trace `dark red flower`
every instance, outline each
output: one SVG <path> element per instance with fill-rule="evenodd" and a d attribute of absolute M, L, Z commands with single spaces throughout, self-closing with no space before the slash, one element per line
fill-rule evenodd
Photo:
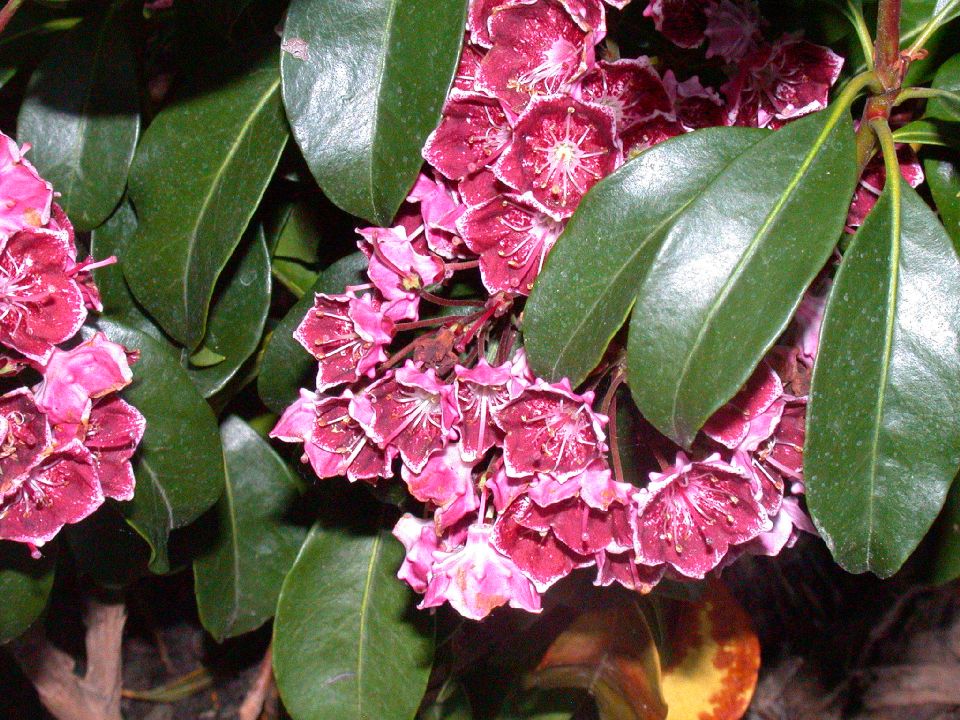
<path fill-rule="evenodd" d="M 652 19 L 657 30 L 679 47 L 690 49 L 698 46 L 703 42 L 707 25 L 707 17 L 705 11 L 706 2 L 702 0 L 651 0 L 645 9 L 643 15 Z"/>
<path fill-rule="evenodd" d="M 623 59 L 612 62 L 601 62 L 577 84 L 577 99 L 607 107 L 613 112 L 618 132 L 622 133 L 640 122 L 661 116 L 672 116 L 673 104 L 661 77 L 651 65 L 649 58 L 645 56 L 633 59 Z"/>
<path fill-rule="evenodd" d="M 459 180 L 476 172 L 494 161 L 510 141 L 512 132 L 511 121 L 498 99 L 477 93 L 460 93 L 450 98 L 445 105 L 440 123 L 427 140 L 423 150 L 423 158 L 450 180 Z"/>

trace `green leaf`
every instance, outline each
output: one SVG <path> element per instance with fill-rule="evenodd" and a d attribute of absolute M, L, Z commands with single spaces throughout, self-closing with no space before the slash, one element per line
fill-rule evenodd
<path fill-rule="evenodd" d="M 919 543 L 940 510 L 960 461 L 960 343 L 960 260 L 939 221 L 917 194 L 903 183 L 890 183 L 852 242 L 843 261 L 828 302 L 812 384 L 804 459 L 808 506 L 825 541 L 839 563 L 851 572 L 871 571 L 883 577 L 894 573 Z M 902 204 L 895 192 L 902 185 Z"/>
<path fill-rule="evenodd" d="M 960 96 L 960 54 L 954 56 L 939 68 L 931 87 L 953 93 Z M 926 117 L 956 122 L 960 122 L 960 105 L 942 98 L 934 98 L 929 101 L 926 112 Z"/>
<path fill-rule="evenodd" d="M 413 718 L 427 686 L 433 651 L 432 634 L 421 631 L 412 620 L 425 620 L 427 616 L 412 616 L 412 593 L 395 575 L 403 557 L 403 547 L 384 529 L 369 535 L 317 526 L 311 531 L 282 587 L 274 629 L 274 672 L 284 705 L 294 720 L 367 720 L 378 719 L 403 720 Z"/>
<path fill-rule="evenodd" d="M 625 321 L 640 285 L 665 237 L 684 210 L 701 194 L 705 186 L 738 156 L 768 134 L 763 130 L 715 128 L 680 136 L 651 148 L 599 183 L 586 195 L 547 259 L 543 272 L 539 275 L 524 312 L 524 344 L 535 374 L 555 380 L 565 376 L 577 387 L 599 363 L 610 341 Z"/>
<path fill-rule="evenodd" d="M 138 308 L 123 276 L 122 268 L 126 255 L 127 248 L 137 229 L 137 218 L 132 206 L 128 200 L 124 200 L 105 223 L 91 233 L 91 254 L 99 260 L 112 256 L 118 257 L 115 264 L 93 269 L 94 280 L 100 293 L 104 314 L 117 316 Z"/>
<path fill-rule="evenodd" d="M 204 626 L 218 642 L 253 630 L 273 617 L 281 585 L 308 531 L 285 518 L 300 489 L 299 479 L 262 438 L 240 418 L 232 415 L 220 428 L 227 470 L 226 490 L 217 507 L 219 524 L 214 548 L 194 562 L 195 589 L 200 618 Z"/>
<path fill-rule="evenodd" d="M 347 285 L 361 284 L 366 281 L 367 258 L 358 251 L 339 260 L 322 272 L 313 286 L 288 312 L 272 332 L 265 349 L 258 381 L 258 392 L 265 405 L 275 412 L 280 413 L 297 398 L 299 389 L 303 387 L 315 387 L 316 361 L 293 337 L 293 333 L 313 305 L 315 293 L 341 294 Z"/>
<path fill-rule="evenodd" d="M 922 119 L 909 123 L 893 132 L 895 141 L 899 143 L 918 144 L 947 147 L 960 147 L 960 123 L 926 119 Z"/>
<path fill-rule="evenodd" d="M 925 176 L 945 228 L 952 239 L 956 248 L 960 248 L 960 159 L 954 158 L 939 157 L 926 159 L 924 163 Z"/>
<path fill-rule="evenodd" d="M 121 514 L 119 504 L 108 502 L 92 515 L 79 523 L 66 526 L 63 533 L 78 574 L 86 576 L 102 587 L 114 590 L 122 590 L 138 580 L 149 575 L 148 565 L 151 549 L 142 536 L 135 531 Z M 103 547 L 109 547 L 111 552 L 103 552 Z"/>
<path fill-rule="evenodd" d="M 0 597 L 4 598 L 0 606 L 0 643 L 5 643 L 17 637 L 29 628 L 44 610 L 53 584 L 56 550 L 54 545 L 45 547 L 41 559 L 33 560 L 26 545 L 7 541 L 0 541 Z"/>
<path fill-rule="evenodd" d="M 296 204 L 290 210 L 277 239 L 277 243 L 272 260 L 272 272 L 275 278 L 298 299 L 303 296 L 316 281 L 319 273 L 316 269 L 319 260 L 318 247 L 321 241 L 318 229 L 322 220 L 317 217 L 316 203 L 304 201 Z"/>
<path fill-rule="evenodd" d="M 221 81 L 164 109 L 151 124 L 138 149 L 130 175 L 130 197 L 136 209 L 139 227 L 125 259 L 124 274 L 136 298 L 170 335 L 192 352 L 201 342 L 206 329 L 207 315 L 216 281 L 234 251 L 273 174 L 288 136 L 281 103 L 275 56 L 269 55 L 258 67 Z"/>
<path fill-rule="evenodd" d="M 807 286 L 822 268 L 840 237 L 857 177 L 852 121 L 845 107 L 839 105 L 793 123 L 762 140 L 733 161 L 682 214 L 671 229 L 639 289 L 631 321 L 628 348 L 629 381 L 639 409 L 652 424 L 681 445 L 688 446 L 704 422 L 740 388 L 787 325 Z"/>
<path fill-rule="evenodd" d="M 78 231 L 88 231 L 102 223 L 109 216 L 123 195 L 140 128 L 138 88 L 134 58 L 121 17 L 112 10 L 103 15 L 89 18 L 68 33 L 32 75 L 17 120 L 18 140 L 34 145 L 29 158 L 62 196 L 58 200 Z"/>
<path fill-rule="evenodd" d="M 122 395 L 143 414 L 147 422 L 145 434 L 135 459 L 134 469 L 137 482 L 134 500 L 119 505 L 128 522 L 151 546 L 150 569 L 156 573 L 168 572 L 167 540 L 171 531 L 185 526 L 197 518 L 219 500 L 224 484 L 224 468 L 222 450 L 215 417 L 171 352 L 159 341 L 142 331 L 113 319 L 101 317 L 96 324 L 111 340 L 140 351 L 140 360 L 133 366 L 134 382 Z"/>
<path fill-rule="evenodd" d="M 218 282 L 218 294 L 211 307 L 202 349 L 210 353 L 208 360 L 219 358 L 217 362 L 201 366 L 191 355 L 187 368 L 188 373 L 204 397 L 210 397 L 223 388 L 258 347 L 263 333 L 271 298 L 270 262 L 262 226 L 256 225 L 249 241 L 234 258 Z"/>
<path fill-rule="evenodd" d="M 929 544 L 930 554 L 918 568 L 921 580 L 928 583 L 942 584 L 960 577 L 960 483 L 954 479 L 941 512 L 924 542 L 925 545 Z"/>
<path fill-rule="evenodd" d="M 226 357 L 212 350 L 205 345 L 188 357 L 188 372 L 191 366 L 197 368 L 208 368 L 216 366 L 226 360 Z"/>
<path fill-rule="evenodd" d="M 442 106 L 456 70 L 463 34 L 467 0 L 370 0 L 361 3 L 332 0 L 292 0 L 284 26 L 282 72 L 284 101 L 293 133 L 312 172 L 326 195 L 342 209 L 382 226 L 390 223 L 422 166 L 421 147 L 439 121 Z"/>

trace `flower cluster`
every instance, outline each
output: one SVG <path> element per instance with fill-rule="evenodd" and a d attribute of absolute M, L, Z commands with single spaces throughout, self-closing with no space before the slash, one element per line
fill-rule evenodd
<path fill-rule="evenodd" d="M 746 0 L 653 0 L 645 10 L 661 32 L 685 48 L 708 42 L 707 55 L 720 57 L 731 79 L 719 91 L 659 69 L 650 58 L 598 58 L 598 44 L 605 38 L 607 9 L 600 0 L 471 0 L 461 63 L 440 122 L 422 150 L 428 165 L 391 228 L 361 228 L 359 246 L 368 258 L 368 283 L 335 295 L 319 294 L 294 336 L 319 363 L 315 389 L 304 389 L 273 430 L 274 438 L 304 444 L 304 457 L 319 477 L 374 482 L 399 476 L 425 510 L 424 517 L 405 514 L 393 530 L 408 552 L 398 575 L 423 596 L 421 608 L 448 604 L 474 620 L 505 604 L 536 613 L 544 591 L 577 568 L 593 567 L 597 585 L 619 584 L 646 593 L 665 575 L 698 579 L 744 552 L 774 554 L 795 539 L 799 529 L 814 531 L 799 504 L 807 383 L 815 352 L 824 293 L 811 291 L 789 336 L 771 353 L 739 394 L 710 420 L 689 455 L 647 425 L 628 441 L 660 472 L 628 478 L 621 468 L 616 403 L 623 376 L 621 358 L 612 351 L 583 390 L 535 377 L 527 366 L 518 333 L 522 305 L 551 248 L 586 191 L 632 155 L 666 139 L 704 126 L 732 124 L 775 127 L 823 107 L 842 64 L 836 54 L 792 36 L 766 43 L 755 6 Z M 486 297 L 474 300 L 456 296 L 453 278 L 469 283 L 476 268 Z"/>
<path fill-rule="evenodd" d="M 67 350 L 57 347 L 75 339 L 90 310 L 102 309 L 90 270 L 115 260 L 94 263 L 91 258 L 78 262 L 73 227 L 54 201 L 53 187 L 40 177 L 13 140 L 0 133 L 0 343 L 6 352 L 0 357 L 0 374 L 7 378 L 29 367 L 42 377 L 33 387 L 18 387 L 0 397 L 0 538 L 39 547 L 54 537 L 65 524 L 78 522 L 98 508 L 107 496 L 123 501 L 133 498 L 134 480 L 130 460 L 143 434 L 145 421 L 138 411 L 118 397 L 118 391 L 132 382 L 130 364 L 137 356 L 99 333 Z"/>

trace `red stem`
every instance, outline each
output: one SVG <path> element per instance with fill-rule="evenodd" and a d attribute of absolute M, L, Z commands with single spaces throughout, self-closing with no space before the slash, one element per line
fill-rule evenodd
<path fill-rule="evenodd" d="M 909 60 L 903 57 L 900 50 L 900 31 L 902 0 L 880 0 L 878 11 L 877 32 L 874 47 L 875 71 L 884 92 L 872 96 L 867 100 L 857 138 L 857 149 L 858 161 L 861 172 L 872 157 L 877 147 L 877 139 L 870 125 L 871 121 L 877 119 L 888 119 L 902 84 Z"/>
<path fill-rule="evenodd" d="M 12 18 L 24 1 L 25 0 L 8 0 L 4 6 L 0 11 L 0 33 L 2 33 Z"/>

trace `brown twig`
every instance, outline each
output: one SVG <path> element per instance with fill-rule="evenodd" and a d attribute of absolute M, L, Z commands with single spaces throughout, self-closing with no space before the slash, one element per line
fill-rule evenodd
<path fill-rule="evenodd" d="M 0 9 L 0 32 L 1 34 L 25 0 L 8 0 L 2 9 Z"/>
<path fill-rule="evenodd" d="M 258 720 L 265 711 L 265 707 L 271 699 L 274 684 L 272 666 L 272 645 L 267 648 L 253 684 L 246 695 L 238 711 L 238 720 Z"/>
<path fill-rule="evenodd" d="M 123 604 L 104 604 L 91 599 L 86 618 L 86 673 L 82 677 L 75 673 L 76 662 L 70 655 L 53 645 L 45 636 L 41 626 L 35 627 L 15 649 L 14 654 L 28 679 L 33 683 L 44 706 L 57 720 L 120 720 L 122 635 L 126 619 L 126 611 Z"/>

